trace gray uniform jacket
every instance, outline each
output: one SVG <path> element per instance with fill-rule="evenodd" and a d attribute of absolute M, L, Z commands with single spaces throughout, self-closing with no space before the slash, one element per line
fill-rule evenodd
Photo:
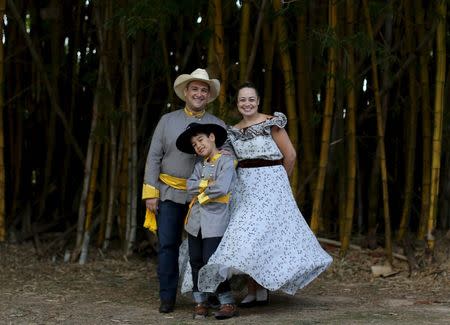
<path fill-rule="evenodd" d="M 190 210 L 187 223 L 184 228 L 188 233 L 194 236 L 198 235 L 201 228 L 202 238 L 222 237 L 228 225 L 230 217 L 229 212 L 229 203 L 212 202 L 217 198 L 225 196 L 232 191 L 236 177 L 234 158 L 228 155 L 221 155 L 217 160 L 210 162 L 204 161 L 196 163 L 192 176 L 188 179 L 187 184 L 188 194 L 191 199 L 200 194 L 200 184 L 202 180 L 212 180 L 202 193 L 202 199 L 209 198 L 201 204 L 201 200 L 197 200 Z"/>
<path fill-rule="evenodd" d="M 194 165 L 197 160 L 195 155 L 183 153 L 176 148 L 176 139 L 186 128 L 191 122 L 204 123 L 215 123 L 225 127 L 225 123 L 221 120 L 213 115 L 206 112 L 202 117 L 198 118 L 192 116 L 188 116 L 183 108 L 163 115 L 157 125 L 153 135 L 145 166 L 144 183 L 153 187 L 160 191 L 160 201 L 170 200 L 174 202 L 183 204 L 187 202 L 187 192 L 182 190 L 175 189 L 163 183 L 159 179 L 159 174 L 162 173 L 181 178 L 187 179 L 192 173 Z"/>

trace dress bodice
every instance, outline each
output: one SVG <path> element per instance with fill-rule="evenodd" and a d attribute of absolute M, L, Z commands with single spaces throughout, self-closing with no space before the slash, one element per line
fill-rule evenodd
<path fill-rule="evenodd" d="M 274 140 L 272 139 L 271 130 L 272 126 L 276 126 L 282 128 L 284 128 L 287 122 L 286 116 L 280 112 L 275 112 L 273 117 L 261 122 L 242 129 L 239 129 L 232 126 L 228 126 L 228 137 L 234 149 L 238 161 L 249 159 L 256 159 L 277 160 L 283 158 L 283 156 Z"/>

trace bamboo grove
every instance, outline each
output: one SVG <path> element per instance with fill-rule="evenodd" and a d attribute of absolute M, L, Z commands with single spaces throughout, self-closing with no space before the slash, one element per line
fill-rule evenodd
<path fill-rule="evenodd" d="M 222 83 L 219 99 L 210 105 L 209 110 L 231 124 L 238 119 L 234 98 L 237 87 L 242 81 L 253 80 L 262 95 L 261 110 L 267 114 L 280 110 L 288 116 L 288 133 L 298 152 L 298 162 L 290 184 L 300 207 L 315 234 L 340 242 L 343 257 L 353 241 L 371 247 L 384 246 L 388 260 L 392 260 L 393 247 L 412 239 L 427 246 L 431 253 L 440 237 L 450 226 L 450 159 L 449 72 L 446 48 L 449 41 L 447 1 L 395 0 L 329 1 L 287 0 L 283 1 L 251 0 L 165 0 L 72 0 L 62 1 L 0 0 L 2 41 L 0 53 L 0 241 L 33 241 L 38 255 L 70 250 L 72 262 L 86 263 L 90 246 L 105 251 L 113 245 L 119 245 L 127 255 L 153 236 L 142 229 L 144 206 L 140 200 L 144 165 L 153 129 L 162 114 L 183 106 L 173 93 L 173 81 L 180 73 L 189 73 L 199 66 L 205 68 Z"/>

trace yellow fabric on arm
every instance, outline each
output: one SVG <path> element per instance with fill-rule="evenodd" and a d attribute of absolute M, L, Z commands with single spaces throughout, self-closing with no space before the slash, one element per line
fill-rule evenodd
<path fill-rule="evenodd" d="M 156 215 L 148 209 L 146 209 L 146 212 L 144 224 L 143 226 L 148 229 L 152 232 L 156 234 L 157 228 Z"/>
<path fill-rule="evenodd" d="M 162 182 L 171 187 L 180 190 L 185 190 L 187 189 L 186 186 L 187 179 L 181 178 L 180 178 L 166 174 L 161 173 L 159 176 L 159 178 Z"/>
<path fill-rule="evenodd" d="M 200 204 L 211 203 L 209 202 L 224 203 L 229 203 L 230 198 L 230 194 L 225 195 L 220 197 L 211 199 L 210 197 L 203 192 L 197 196 L 197 198 Z"/>
<path fill-rule="evenodd" d="M 214 199 L 210 199 L 207 195 L 203 195 L 209 200 L 206 202 L 214 202 L 227 204 L 230 200 L 230 193 L 228 193 L 228 194 Z M 187 224 L 191 210 L 192 206 L 196 203 L 197 200 L 199 200 L 199 203 L 202 204 L 199 199 L 199 198 L 201 194 L 200 195 L 195 197 L 191 200 L 187 214 L 185 218 L 185 222 L 183 223 Z"/>
<path fill-rule="evenodd" d="M 213 199 L 209 199 L 211 200 L 208 202 L 224 203 L 226 204 L 229 203 L 230 199 L 230 194 L 226 194 L 226 195 Z"/>
<path fill-rule="evenodd" d="M 166 174 L 161 173 L 158 178 L 164 183 L 173 188 L 180 190 L 186 190 L 186 179 L 180 178 Z M 148 209 L 146 209 L 146 213 L 143 227 L 148 229 L 152 232 L 156 234 L 157 228 L 156 215 Z M 152 186 L 147 184 L 143 184 L 143 190 L 142 199 L 159 198 L 160 195 L 159 190 Z"/>
<path fill-rule="evenodd" d="M 200 193 L 204 191 L 208 185 L 209 181 L 205 179 L 202 179 L 199 184 L 199 191 Z"/>
<path fill-rule="evenodd" d="M 198 201 L 200 204 L 204 204 L 208 202 L 211 199 L 204 193 L 206 192 L 204 192 L 200 193 L 197 197 Z"/>
<path fill-rule="evenodd" d="M 142 197 L 142 199 L 159 198 L 160 195 L 159 190 L 152 186 L 147 184 L 143 184 Z"/>

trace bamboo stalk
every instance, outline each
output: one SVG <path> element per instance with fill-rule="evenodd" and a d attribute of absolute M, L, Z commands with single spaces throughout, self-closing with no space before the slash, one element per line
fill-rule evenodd
<path fill-rule="evenodd" d="M 425 237 L 428 214 L 431 194 L 430 195 L 431 185 L 431 144 L 432 140 L 431 131 L 431 115 L 429 75 L 428 70 L 430 49 L 429 48 L 429 43 L 424 42 L 425 33 L 424 10 L 422 6 L 422 1 L 418 0 L 414 0 L 414 8 L 417 30 L 418 43 L 425 44 L 420 51 L 419 63 L 420 65 L 420 86 L 422 94 L 421 99 L 422 133 L 422 180 L 421 203 L 421 208 L 419 226 L 417 233 L 417 238 L 421 240 Z"/>
<path fill-rule="evenodd" d="M 92 170 L 90 176 L 89 184 L 89 188 L 86 201 L 86 212 L 84 225 L 83 240 L 81 246 L 80 252 L 79 263 L 81 265 L 85 264 L 87 259 L 90 240 L 92 229 L 92 219 L 94 203 L 95 194 L 97 186 L 97 177 L 99 166 L 101 148 L 101 144 L 95 142 L 92 164 Z"/>
<path fill-rule="evenodd" d="M 319 167 L 317 182 L 314 193 L 312 214 L 311 219 L 311 229 L 315 234 L 319 231 L 324 188 L 327 168 L 330 144 L 331 127 L 333 118 L 333 114 L 336 79 L 335 81 L 337 49 L 332 45 L 328 51 L 327 78 L 325 104 L 323 118 Z M 329 23 L 330 29 L 334 32 L 337 25 L 337 4 L 334 0 L 329 0 Z"/>
<path fill-rule="evenodd" d="M 0 42 L 0 242 L 4 242 L 6 238 L 6 227 L 5 194 L 5 175 L 4 152 L 4 129 L 3 124 L 4 104 L 4 46 L 3 42 Z M 4 22 L 6 2 L 5 0 L 0 0 L 0 37 L 4 36 Z"/>
<path fill-rule="evenodd" d="M 80 251 L 83 238 L 85 218 L 86 216 L 86 205 L 89 187 L 89 183 L 91 178 L 93 155 L 95 142 L 95 132 L 97 125 L 98 114 L 99 98 L 99 94 L 103 72 L 103 65 L 101 61 L 99 63 L 99 71 L 97 83 L 97 90 L 94 96 L 93 108 L 92 113 L 91 126 L 86 157 L 84 172 L 83 184 L 81 196 L 79 204 L 78 214 L 77 229 L 76 241 L 75 248 L 72 254 L 71 260 L 74 261 L 77 259 Z"/>
<path fill-rule="evenodd" d="M 250 80 L 250 76 L 251 76 L 255 59 L 258 46 L 262 27 L 264 15 L 264 11 L 266 6 L 267 0 L 262 0 L 262 3 L 258 14 L 258 18 L 257 23 L 255 29 L 254 37 L 250 54 L 247 66 L 244 80 Z"/>
<path fill-rule="evenodd" d="M 307 63 L 307 54 L 310 47 L 307 46 L 307 8 L 302 8 L 296 17 L 297 34 L 296 61 L 297 72 L 296 70 L 298 106 L 300 126 L 301 136 L 301 145 L 303 149 L 303 159 L 304 163 L 299 167 L 303 170 L 298 174 L 310 175 L 315 168 L 314 163 L 316 159 L 315 146 L 315 139 L 313 135 L 313 124 L 311 115 L 313 111 L 311 99 L 311 85 L 310 68 Z M 311 197 L 313 197 L 314 191 L 315 177 L 312 177 L 308 187 L 310 191 Z M 297 196 L 305 197 L 305 191 L 297 189 Z"/>
<path fill-rule="evenodd" d="M 392 246 L 391 231 L 389 207 L 389 201 L 387 181 L 387 177 L 386 158 L 384 142 L 384 127 L 379 90 L 378 79 L 377 64 L 373 36 L 372 26 L 370 18 L 370 14 L 367 2 L 367 0 L 363 0 L 364 13 L 367 26 L 368 35 L 371 41 L 371 60 L 373 83 L 373 87 L 375 95 L 376 112 L 377 120 L 377 127 L 378 147 L 380 151 L 380 165 L 383 196 L 383 206 L 385 229 L 385 248 L 388 261 L 392 264 Z"/>
<path fill-rule="evenodd" d="M 52 108 L 56 111 L 56 113 L 60 119 L 68 137 L 69 141 L 68 143 L 73 147 L 78 157 L 83 163 L 85 158 L 81 149 L 75 137 L 71 132 L 70 126 L 64 113 L 61 109 L 56 98 L 55 90 L 53 88 L 48 77 L 46 70 L 42 62 L 41 58 L 34 47 L 33 43 L 30 38 L 22 21 L 19 13 L 13 0 L 8 0 L 8 7 L 12 15 L 18 24 L 29 49 L 31 55 L 38 69 L 42 74 L 43 82 L 47 90 Z"/>
<path fill-rule="evenodd" d="M 117 147 L 116 132 L 114 123 L 110 123 L 110 137 L 109 164 L 109 177 L 110 185 L 108 189 L 108 203 L 106 217 L 106 221 L 104 238 L 102 248 L 104 251 L 108 248 L 111 235 L 112 231 L 113 218 L 113 214 L 115 198 L 117 179 L 118 178 L 117 171 L 117 151 L 118 153 Z"/>
<path fill-rule="evenodd" d="M 434 232 L 436 225 L 437 206 L 439 191 L 439 182 L 441 162 L 442 132 L 443 113 L 446 66 L 446 34 L 445 23 L 447 7 L 446 1 L 440 0 L 436 2 L 436 8 L 438 23 L 436 34 L 436 66 L 434 116 L 434 123 L 432 153 L 431 188 L 431 193 L 429 214 L 428 218 L 426 239 L 429 250 L 434 252 L 435 242 Z"/>
<path fill-rule="evenodd" d="M 219 110 L 218 117 L 225 119 L 226 115 L 225 106 L 227 97 L 228 81 L 228 75 L 226 69 L 226 63 L 224 43 L 225 43 L 224 36 L 224 32 L 222 6 L 222 0 L 214 0 L 213 3 L 214 11 L 213 9 L 214 17 L 214 46 L 219 69 L 220 73 L 221 85 L 219 94 L 218 98 L 219 102 Z"/>
<path fill-rule="evenodd" d="M 272 86 L 273 74 L 273 60 L 277 34 L 278 34 L 276 24 L 273 25 L 273 28 L 270 28 L 270 26 L 267 22 L 263 27 L 263 49 L 264 57 L 263 55 L 264 65 L 264 96 L 262 112 L 266 114 L 271 114 L 272 110 L 271 106 L 272 100 L 272 92 L 273 84 Z"/>
<path fill-rule="evenodd" d="M 250 21 L 250 0 L 242 0 L 241 3 L 242 4 L 241 9 L 241 17 L 240 21 L 241 23 L 239 37 L 239 79 L 239 83 L 243 83 L 245 80 L 247 72 L 248 58 L 248 51 L 250 35 L 249 31 Z"/>
<path fill-rule="evenodd" d="M 417 121 L 417 111 L 416 66 L 410 66 L 408 70 L 409 84 L 408 82 L 410 103 L 408 113 L 409 122 L 407 125 L 407 133 L 406 140 L 407 144 L 405 174 L 405 196 L 403 204 L 402 214 L 397 238 L 400 240 L 403 239 L 409 227 L 410 214 L 412 206 L 415 165 Z M 406 49 L 409 54 L 414 49 L 413 38 L 413 26 L 412 9 L 409 4 L 404 1 L 403 5 L 405 16 Z"/>
<path fill-rule="evenodd" d="M 351 233 L 353 224 L 355 200 L 356 194 L 356 153 L 357 155 L 356 146 L 356 90 L 354 52 L 353 47 L 351 44 L 346 48 L 348 61 L 347 68 L 347 80 L 350 85 L 347 91 L 347 148 L 347 179 L 346 198 L 344 222 L 344 229 L 342 232 L 342 238 L 341 255 L 345 254 L 350 244 Z M 347 0 L 346 3 L 346 20 L 347 38 L 354 34 L 354 10 L 353 1 Z"/>
<path fill-rule="evenodd" d="M 288 135 L 296 151 L 298 151 L 298 122 L 296 106 L 296 99 L 294 75 L 288 44 L 288 33 L 284 18 L 281 14 L 281 7 L 280 2 L 274 0 L 273 6 L 277 16 L 275 23 L 277 27 L 278 37 L 278 47 L 280 52 L 280 56 L 284 81 L 284 88 L 285 92 L 287 117 L 288 121 Z M 295 164 L 291 179 L 291 186 L 295 191 L 298 187 L 298 164 Z"/>
<path fill-rule="evenodd" d="M 135 244 L 136 240 L 137 224 L 137 204 L 138 200 L 137 163 L 138 160 L 137 137 L 136 129 L 137 125 L 137 103 L 138 81 L 139 71 L 140 43 L 134 42 L 131 49 L 131 68 L 130 91 L 130 107 L 131 111 L 130 118 L 131 134 L 130 132 L 131 148 L 131 162 L 130 185 L 131 200 L 130 209 L 131 220 L 130 239 L 127 248 L 126 255 L 130 255 L 132 252 L 132 248 Z"/>

